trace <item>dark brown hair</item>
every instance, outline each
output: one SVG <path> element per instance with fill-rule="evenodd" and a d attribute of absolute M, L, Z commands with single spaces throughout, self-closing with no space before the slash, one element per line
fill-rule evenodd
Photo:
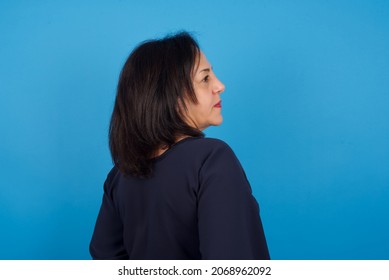
<path fill-rule="evenodd" d="M 153 168 L 153 158 L 157 150 L 163 146 L 168 147 L 172 146 L 179 136 L 190 136 L 194 137 L 203 136 L 201 131 L 188 125 L 185 121 L 183 113 L 186 109 L 184 100 L 188 100 L 197 104 L 196 96 L 193 87 L 193 74 L 200 52 L 197 42 L 186 32 L 181 32 L 174 35 L 170 35 L 162 39 L 146 41 L 134 49 L 125 63 L 120 75 L 115 102 L 109 129 L 109 144 L 113 163 L 125 174 L 140 177 L 151 177 Z"/>

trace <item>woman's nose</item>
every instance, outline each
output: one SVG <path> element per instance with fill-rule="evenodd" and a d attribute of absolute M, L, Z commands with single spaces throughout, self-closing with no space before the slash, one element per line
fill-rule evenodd
<path fill-rule="evenodd" d="M 225 87 L 225 86 L 220 80 L 216 78 L 217 81 L 216 82 L 214 86 L 214 93 L 221 94 L 223 91 L 224 93 Z"/>

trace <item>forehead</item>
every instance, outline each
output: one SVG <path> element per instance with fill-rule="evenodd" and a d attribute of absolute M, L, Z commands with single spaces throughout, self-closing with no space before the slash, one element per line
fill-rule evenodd
<path fill-rule="evenodd" d="M 197 62 L 197 66 L 196 73 L 198 73 L 204 69 L 207 68 L 211 68 L 211 66 L 206 57 L 204 53 L 202 52 L 201 51 Z"/>

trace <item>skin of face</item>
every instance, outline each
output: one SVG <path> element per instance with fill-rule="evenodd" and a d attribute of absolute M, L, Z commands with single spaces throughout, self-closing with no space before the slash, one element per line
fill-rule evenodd
<path fill-rule="evenodd" d="M 225 88 L 224 84 L 218 79 L 213 71 L 212 67 L 204 54 L 200 51 L 198 66 L 195 70 L 193 77 L 193 86 L 198 102 L 197 104 L 187 101 L 186 104 L 187 109 L 186 116 L 189 124 L 201 130 L 203 130 L 210 126 L 216 126 L 221 124 L 223 120 L 221 112 L 221 101 L 220 94 L 224 92 Z"/>

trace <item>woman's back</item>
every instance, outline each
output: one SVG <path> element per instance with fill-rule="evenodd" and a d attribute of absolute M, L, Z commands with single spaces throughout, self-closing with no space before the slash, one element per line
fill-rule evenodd
<path fill-rule="evenodd" d="M 190 137 L 179 141 L 163 154 L 155 159 L 152 178 L 143 179 L 131 176 L 124 176 L 115 166 L 110 172 L 105 183 L 103 201 L 91 242 L 90 251 L 93 258 L 100 259 L 268 259 L 269 255 L 259 213 L 258 205 L 251 193 L 251 189 L 241 165 L 229 146 L 220 140 L 200 137 Z"/>

